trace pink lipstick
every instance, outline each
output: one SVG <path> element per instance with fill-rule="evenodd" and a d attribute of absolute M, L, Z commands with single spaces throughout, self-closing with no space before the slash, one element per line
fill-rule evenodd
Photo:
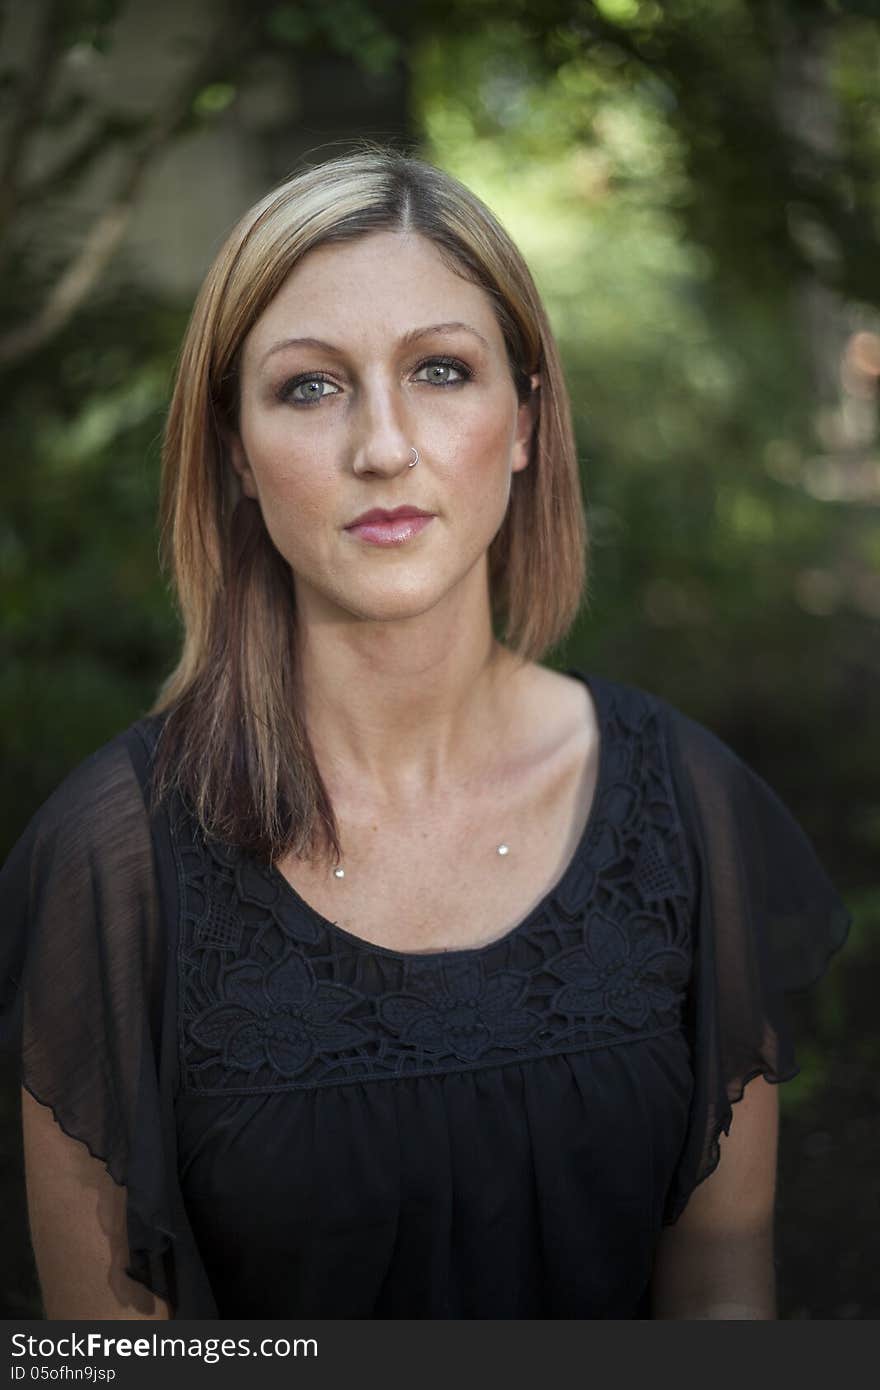
<path fill-rule="evenodd" d="M 411 506 L 402 506 L 393 510 L 372 509 L 362 514 L 345 528 L 349 533 L 370 544 L 385 546 L 402 545 L 425 529 L 434 518 L 432 514 Z"/>

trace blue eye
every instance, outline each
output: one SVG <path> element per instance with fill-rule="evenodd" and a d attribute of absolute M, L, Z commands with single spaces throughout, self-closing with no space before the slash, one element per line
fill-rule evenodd
<path fill-rule="evenodd" d="M 451 381 L 448 377 L 440 378 L 434 377 L 430 384 L 441 386 L 457 386 L 471 378 L 472 372 L 462 363 L 453 358 L 443 357 L 437 357 L 426 360 L 416 370 L 420 372 L 426 368 L 433 370 L 439 369 L 444 372 L 455 372 L 459 379 Z"/>
<path fill-rule="evenodd" d="M 321 390 L 317 393 L 312 393 L 305 395 L 295 395 L 301 386 L 314 386 L 333 385 L 328 378 L 315 373 L 295 378 L 285 383 L 282 388 L 280 394 L 282 399 L 291 401 L 298 405 L 308 406 L 319 403 L 327 393 Z"/>
<path fill-rule="evenodd" d="M 305 373 L 284 382 L 277 394 L 279 399 L 297 406 L 309 407 L 318 405 L 326 396 L 339 393 L 339 389 L 330 378 L 319 372 Z M 473 377 L 473 372 L 465 364 L 454 358 L 440 356 L 427 359 L 416 368 L 417 373 L 427 370 L 442 374 L 420 379 L 440 388 L 461 386 Z M 324 385 L 333 387 L 333 392 L 324 392 Z M 301 388 L 319 388 L 305 391 Z"/>

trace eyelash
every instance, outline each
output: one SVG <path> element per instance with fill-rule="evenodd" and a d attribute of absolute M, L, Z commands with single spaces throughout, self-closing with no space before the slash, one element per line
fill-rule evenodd
<path fill-rule="evenodd" d="M 296 387 L 307 382 L 321 381 L 335 384 L 329 376 L 320 372 L 310 372 L 291 378 L 283 384 L 278 393 L 279 398 L 287 403 L 308 408 L 318 405 L 325 398 L 323 394 L 319 397 L 309 400 L 295 399 L 292 394 Z M 460 373 L 462 380 L 458 381 L 438 382 L 431 384 L 442 389 L 457 387 L 472 379 L 474 374 L 463 362 L 452 357 L 442 356 L 434 356 L 421 361 L 415 369 L 416 373 L 427 366 L 440 365 L 449 367 Z"/>

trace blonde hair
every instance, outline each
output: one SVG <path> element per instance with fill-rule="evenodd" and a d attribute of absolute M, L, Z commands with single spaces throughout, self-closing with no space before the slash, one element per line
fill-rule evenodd
<path fill-rule="evenodd" d="M 241 218 L 218 253 L 198 294 L 180 354 L 163 446 L 161 513 L 163 558 L 172 575 L 185 632 L 179 663 L 162 685 L 150 714 L 164 716 L 154 772 L 154 801 L 175 790 L 184 795 L 206 834 L 245 848 L 271 863 L 287 853 L 340 855 L 334 812 L 314 758 L 298 699 L 294 587 L 291 572 L 268 536 L 257 503 L 244 496 L 230 460 L 224 431 L 237 420 L 239 360 L 244 339 L 299 260 L 314 247 L 386 230 L 416 231 L 431 241 L 452 269 L 488 293 L 501 329 L 519 402 L 529 399 L 532 373 L 540 373 L 539 407 L 528 468 L 514 472 L 506 517 L 488 552 L 492 619 L 501 640 L 524 661 L 539 659 L 569 631 L 585 592 L 587 533 L 568 393 L 549 321 L 528 268 L 514 243 L 486 205 L 452 175 L 396 149 L 361 141 L 360 149 L 304 169 L 264 197 Z"/>

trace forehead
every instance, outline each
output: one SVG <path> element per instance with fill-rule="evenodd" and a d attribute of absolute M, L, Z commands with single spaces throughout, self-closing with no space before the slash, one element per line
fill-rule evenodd
<path fill-rule="evenodd" d="M 505 346 L 488 293 L 453 270 L 430 239 L 414 232 L 377 231 L 349 242 L 324 244 L 307 253 L 297 264 L 248 334 L 245 352 L 255 360 L 277 339 L 285 336 L 320 337 L 356 350 L 383 347 L 415 327 L 452 320 L 469 322 L 501 353 Z"/>

